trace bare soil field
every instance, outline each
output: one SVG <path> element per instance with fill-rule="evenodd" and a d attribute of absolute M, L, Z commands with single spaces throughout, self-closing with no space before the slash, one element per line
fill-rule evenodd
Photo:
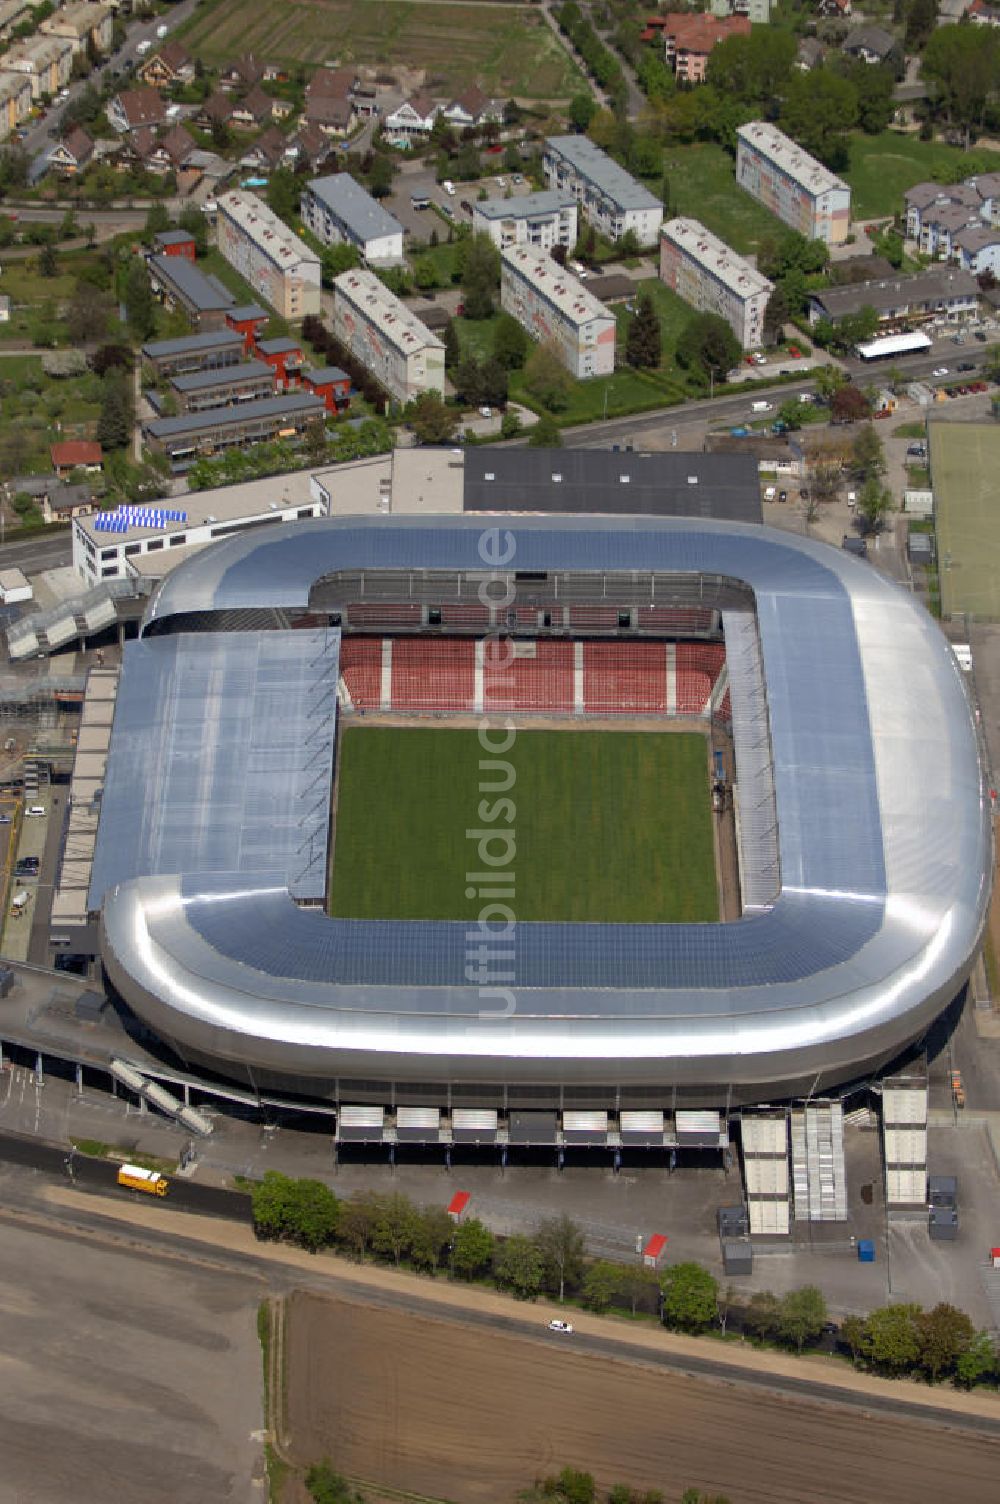
<path fill-rule="evenodd" d="M 325 1455 L 345 1474 L 461 1504 L 510 1504 L 535 1478 L 568 1464 L 590 1470 L 604 1490 L 616 1481 L 662 1490 L 669 1500 L 691 1486 L 726 1495 L 736 1504 L 840 1504 L 847 1500 L 878 1500 L 880 1504 L 978 1504 L 997 1495 L 1000 1443 L 933 1424 L 894 1418 L 656 1370 L 641 1364 L 573 1352 L 573 1340 L 540 1333 L 539 1342 L 462 1324 L 299 1292 L 290 1302 L 286 1326 L 287 1424 L 291 1456 L 303 1466 Z"/>

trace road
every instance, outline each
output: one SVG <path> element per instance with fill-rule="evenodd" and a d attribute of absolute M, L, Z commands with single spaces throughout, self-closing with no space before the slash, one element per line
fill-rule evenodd
<path fill-rule="evenodd" d="M 0 550 L 5 568 L 17 568 L 26 574 L 36 574 L 49 569 L 72 564 L 72 549 L 70 529 L 59 532 L 21 541 L 4 541 Z"/>

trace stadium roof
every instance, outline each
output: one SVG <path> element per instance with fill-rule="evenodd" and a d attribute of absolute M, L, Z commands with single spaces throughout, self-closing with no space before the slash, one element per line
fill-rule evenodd
<path fill-rule="evenodd" d="M 756 603 L 749 622 L 767 693 L 750 695 L 742 651 L 730 653 L 734 745 L 770 750 L 781 887 L 771 906 L 721 925 L 517 924 L 512 1009 L 498 1015 L 469 980 L 466 923 L 337 920 L 294 906 L 275 867 L 202 875 L 161 862 L 158 875 L 123 883 L 105 896 L 101 951 L 112 985 L 153 1028 L 201 1058 L 306 1077 L 418 1081 L 686 1085 L 726 1095 L 730 1088 L 813 1090 L 885 1061 L 922 1032 L 964 981 L 981 938 L 992 872 L 992 836 L 973 718 L 956 661 L 935 623 L 906 593 L 864 563 L 807 538 L 762 527 L 665 518 L 521 517 L 486 528 L 482 517 L 309 520 L 229 540 L 196 556 L 164 580 L 145 623 L 169 632 L 172 615 L 231 607 L 306 606 L 318 578 L 361 571 L 482 571 L 492 557 L 521 572 L 583 572 L 634 581 L 636 575 L 743 581 Z M 134 759 L 153 755 L 159 727 L 130 747 Z"/>
<path fill-rule="evenodd" d="M 756 523 L 763 521 L 758 467 L 754 456 L 667 452 L 638 453 L 591 449 L 537 449 L 470 446 L 465 452 L 464 511 L 631 514 L 700 518 Z"/>

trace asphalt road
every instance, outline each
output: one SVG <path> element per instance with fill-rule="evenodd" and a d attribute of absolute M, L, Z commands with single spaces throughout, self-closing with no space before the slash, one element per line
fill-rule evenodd
<path fill-rule="evenodd" d="M 48 569 L 70 565 L 72 561 L 71 531 L 67 530 L 21 541 L 5 541 L 0 549 L 0 557 L 5 568 L 17 568 L 27 574 L 36 574 Z M 81 594 L 84 587 L 81 580 Z"/>
<path fill-rule="evenodd" d="M 167 1197 L 159 1198 L 121 1188 L 117 1184 L 118 1161 L 96 1159 L 41 1140 L 8 1133 L 0 1133 L 0 1161 L 71 1181 L 76 1188 L 100 1196 L 124 1197 L 166 1209 L 171 1208 L 207 1216 L 217 1216 L 244 1223 L 251 1222 L 251 1199 L 244 1193 L 192 1182 L 177 1176 L 170 1176 L 170 1187 Z"/>
<path fill-rule="evenodd" d="M 526 1318 L 513 1314 L 502 1316 L 476 1310 L 474 1305 L 447 1313 L 411 1293 L 402 1282 L 394 1289 L 390 1276 L 384 1286 L 360 1285 L 334 1267 L 319 1263 L 307 1273 L 268 1254 L 266 1244 L 252 1254 L 187 1238 L 170 1232 L 169 1210 L 183 1204 L 173 1195 L 156 1206 L 164 1212 L 162 1227 L 152 1229 L 103 1217 L 96 1196 L 93 1211 L 55 1206 L 41 1199 L 37 1182 L 28 1172 L 12 1171 L 2 1174 L 0 1223 L 60 1225 L 70 1237 L 81 1234 L 127 1244 L 137 1252 L 184 1258 L 266 1278 L 273 1289 L 284 1291 L 304 1286 L 417 1315 L 459 1320 L 481 1328 L 551 1343 L 544 1315 Z M 884 1397 L 775 1373 L 738 1368 L 712 1357 L 631 1345 L 614 1337 L 578 1332 L 568 1339 L 576 1350 L 621 1361 L 633 1361 L 732 1385 L 740 1384 L 810 1400 L 848 1406 L 862 1414 L 880 1413 L 990 1436 L 1000 1435 L 1000 1420 L 908 1403 L 904 1397 Z M 7 1156 L 7 1141 L 0 1138 L 0 1152 Z"/>

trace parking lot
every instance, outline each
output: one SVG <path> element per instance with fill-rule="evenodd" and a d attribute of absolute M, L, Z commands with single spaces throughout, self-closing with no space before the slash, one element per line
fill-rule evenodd
<path fill-rule="evenodd" d="M 395 183 L 393 192 L 385 202 L 388 209 L 400 222 L 414 243 L 426 243 L 435 228 L 441 236 L 442 228 L 440 219 L 432 208 L 414 208 L 414 197 L 421 198 L 439 209 L 456 224 L 471 224 L 473 207 L 483 189 L 489 198 L 503 198 L 508 191 L 519 194 L 535 191 L 532 184 L 521 174 L 512 175 L 504 170 L 502 154 L 497 153 L 497 174 L 469 182 L 454 182 L 454 194 L 449 195 L 442 184 L 437 183 L 433 169 L 423 161 L 404 162 Z"/>

